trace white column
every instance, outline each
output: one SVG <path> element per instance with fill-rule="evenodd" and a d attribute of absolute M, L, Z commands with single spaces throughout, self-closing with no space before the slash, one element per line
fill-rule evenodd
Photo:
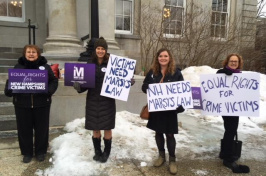
<path fill-rule="evenodd" d="M 77 38 L 77 32 L 76 9 L 76 0 L 48 0 L 48 25 L 49 35 L 43 47 L 44 52 L 43 55 L 60 56 L 80 56 L 78 55 L 86 49 L 81 46 L 81 41 Z"/>
<path fill-rule="evenodd" d="M 120 54 L 124 55 L 124 53 L 122 49 L 121 51 L 118 44 L 115 40 L 115 0 L 100 0 L 98 1 L 99 11 L 99 36 L 101 36 L 105 38 L 108 44 L 108 52 L 112 54 Z"/>

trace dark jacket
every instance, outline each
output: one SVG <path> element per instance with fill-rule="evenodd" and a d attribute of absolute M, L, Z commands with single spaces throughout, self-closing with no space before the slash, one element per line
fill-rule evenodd
<path fill-rule="evenodd" d="M 227 75 L 231 75 L 234 73 L 232 71 L 224 67 L 223 69 L 219 69 L 217 72 L 217 74 L 223 73 Z"/>
<path fill-rule="evenodd" d="M 164 111 L 150 112 L 150 117 L 148 122 L 147 127 L 157 132 L 162 133 L 171 134 L 178 133 L 177 120 L 177 114 L 176 110 L 170 110 L 168 111 Z M 159 83 L 162 77 L 162 76 L 161 72 L 160 74 L 155 76 L 152 71 L 151 69 L 147 74 L 143 82 L 142 89 L 142 90 L 145 94 L 148 87 L 148 84 Z M 168 74 L 164 76 L 163 82 L 168 82 L 183 81 L 184 79 L 182 74 L 178 67 L 173 75 Z"/>
<path fill-rule="evenodd" d="M 13 104 L 18 107 L 32 108 L 39 107 L 50 106 L 52 100 L 51 98 L 52 94 L 54 94 L 57 89 L 58 85 L 58 79 L 55 77 L 53 72 L 51 68 L 47 63 L 47 60 L 42 56 L 40 56 L 37 60 L 33 62 L 27 61 L 25 57 L 21 57 L 18 59 L 18 63 L 14 66 L 14 69 L 39 69 L 40 66 L 43 66 L 48 72 L 48 93 L 12 93 L 12 90 L 8 90 L 8 80 L 6 81 L 5 90 L 5 95 L 11 97 L 13 96 Z"/>
<path fill-rule="evenodd" d="M 86 115 L 85 128 L 89 130 L 109 130 L 114 128 L 115 127 L 115 123 L 116 107 L 115 99 L 106 97 L 100 95 L 104 78 L 105 74 L 105 71 L 107 67 L 107 62 L 103 62 L 100 66 L 96 60 L 93 62 L 96 66 L 95 81 L 95 88 L 89 88 L 87 89 L 83 88 L 82 91 L 83 92 L 87 90 L 86 105 Z"/>

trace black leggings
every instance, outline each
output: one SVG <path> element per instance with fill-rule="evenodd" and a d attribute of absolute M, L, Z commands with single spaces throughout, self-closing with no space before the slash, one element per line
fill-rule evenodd
<path fill-rule="evenodd" d="M 176 139 L 175 141 L 174 134 L 165 134 L 166 136 L 167 147 L 169 154 L 171 157 L 175 157 Z M 164 133 L 158 133 L 156 132 L 155 138 L 157 146 L 159 151 L 165 151 L 164 145 L 165 141 L 163 134 Z"/>
<path fill-rule="evenodd" d="M 222 116 L 224 121 L 224 126 L 225 130 L 223 140 L 224 144 L 222 150 L 224 154 L 224 159 L 228 161 L 233 161 L 233 148 L 234 138 L 237 132 L 239 121 L 239 117 L 235 117 L 231 116 L 232 117 Z"/>

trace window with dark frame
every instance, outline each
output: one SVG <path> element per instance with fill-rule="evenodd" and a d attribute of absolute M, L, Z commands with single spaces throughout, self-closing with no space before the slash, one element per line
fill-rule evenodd
<path fill-rule="evenodd" d="M 167 37 L 168 36 L 182 35 L 183 22 L 184 16 L 184 0 L 165 0 L 165 4 L 163 10 L 163 19 L 164 33 Z"/>
<path fill-rule="evenodd" d="M 211 36 L 215 38 L 224 39 L 228 38 L 227 37 L 227 33 L 228 15 L 228 0 L 212 0 L 212 6 L 211 29 Z"/>
<path fill-rule="evenodd" d="M 132 33 L 133 29 L 132 23 L 133 15 L 133 0 L 116 0 L 115 20 L 115 29 L 117 33 Z"/>

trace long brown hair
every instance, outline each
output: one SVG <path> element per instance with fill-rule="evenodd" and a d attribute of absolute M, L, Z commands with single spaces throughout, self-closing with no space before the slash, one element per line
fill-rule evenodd
<path fill-rule="evenodd" d="M 158 75 L 160 72 L 161 71 L 160 66 L 158 59 L 159 55 L 163 52 L 166 51 L 168 53 L 169 57 L 169 61 L 168 66 L 166 72 L 166 74 L 171 74 L 172 76 L 175 72 L 176 67 L 174 58 L 173 58 L 171 53 L 169 49 L 165 48 L 162 48 L 158 50 L 155 57 L 153 61 L 153 63 L 151 67 L 152 70 L 155 75 Z"/>
<path fill-rule="evenodd" d="M 35 49 L 37 52 L 38 58 L 41 54 L 41 52 L 39 47 L 35 45 L 25 45 L 23 49 L 23 53 L 22 53 L 25 58 L 26 51 L 28 48 L 33 49 Z"/>
<path fill-rule="evenodd" d="M 231 55 L 230 53 L 222 63 L 223 67 L 226 67 L 227 66 L 229 61 L 232 56 L 236 56 L 238 58 L 239 64 L 237 68 L 238 69 L 242 69 L 243 67 L 243 60 L 242 56 L 236 53 L 231 53 Z"/>

